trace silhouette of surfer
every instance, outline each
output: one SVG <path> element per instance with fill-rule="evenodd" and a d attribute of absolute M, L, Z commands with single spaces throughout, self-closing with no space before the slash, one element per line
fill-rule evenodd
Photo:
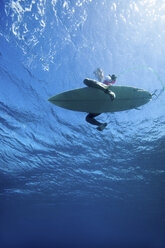
<path fill-rule="evenodd" d="M 92 87 L 97 88 L 104 91 L 104 92 L 110 96 L 112 102 L 115 98 L 115 93 L 106 87 L 105 89 L 104 84 L 105 85 L 108 86 L 109 86 L 115 83 L 117 78 L 114 74 L 112 75 L 109 74 L 109 75 L 104 78 L 104 73 L 102 69 L 101 68 L 97 68 L 94 72 L 95 77 L 96 77 L 99 82 L 98 82 L 95 80 L 88 79 L 84 79 L 84 84 L 88 86 L 88 87 Z M 86 117 L 86 121 L 91 124 L 94 125 L 98 126 L 97 129 L 97 130 L 102 131 L 107 125 L 107 123 L 102 123 L 96 120 L 95 117 L 99 116 L 102 113 L 89 113 Z M 103 83 L 101 84 L 99 83 Z"/>

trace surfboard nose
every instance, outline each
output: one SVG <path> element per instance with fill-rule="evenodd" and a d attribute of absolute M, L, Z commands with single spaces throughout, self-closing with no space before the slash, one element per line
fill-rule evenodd
<path fill-rule="evenodd" d="M 52 103 L 53 103 L 54 99 L 54 97 L 52 97 L 47 100 Z"/>

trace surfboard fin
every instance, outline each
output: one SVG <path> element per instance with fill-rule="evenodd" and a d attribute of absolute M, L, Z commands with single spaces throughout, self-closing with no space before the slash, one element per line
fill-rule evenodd
<path fill-rule="evenodd" d="M 133 109 L 140 110 L 142 110 L 140 108 L 136 107 Z"/>

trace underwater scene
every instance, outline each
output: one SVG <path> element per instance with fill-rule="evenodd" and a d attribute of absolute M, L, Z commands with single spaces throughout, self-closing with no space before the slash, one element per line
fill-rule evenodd
<path fill-rule="evenodd" d="M 161 248 L 165 248 L 165 84 L 164 80 L 165 74 L 165 1 L 155 0 L 0 0 L 0 247 L 5 248 L 34 248 L 54 247 L 61 248 Z M 109 76 L 110 87 L 104 83 Z"/>

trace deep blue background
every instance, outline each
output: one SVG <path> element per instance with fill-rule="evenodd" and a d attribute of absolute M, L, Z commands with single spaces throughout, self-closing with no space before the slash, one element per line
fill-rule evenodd
<path fill-rule="evenodd" d="M 2 247 L 79 247 L 136 247 L 165 248 L 165 196 L 164 192 L 165 180 L 165 131 L 164 126 L 165 122 L 164 111 L 165 107 L 164 92 L 165 17 L 164 13 L 165 7 L 164 1 L 152 0 L 139 0 L 135 1 L 121 0 L 84 0 L 66 1 L 60 0 L 44 1 L 0 0 L 0 7 L 0 240 Z M 140 111 L 134 110 L 111 114 L 102 114 L 98 119 L 109 123 L 106 129 L 100 133 L 92 126 L 85 122 L 85 114 L 61 109 L 49 103 L 46 99 L 60 92 L 84 86 L 82 80 L 86 77 L 94 77 L 93 72 L 98 66 L 104 68 L 105 74 L 114 73 L 118 75 L 117 85 L 124 85 L 135 86 L 153 92 L 157 90 L 158 98 L 154 97 L 153 101 L 142 107 Z"/>

